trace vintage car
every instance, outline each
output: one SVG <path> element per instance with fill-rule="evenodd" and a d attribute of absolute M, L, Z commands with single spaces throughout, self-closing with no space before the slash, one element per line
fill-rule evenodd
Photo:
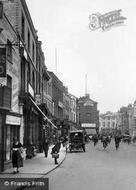
<path fill-rule="evenodd" d="M 131 141 L 131 136 L 130 135 L 124 134 L 122 137 L 122 141 L 125 142 L 127 142 L 129 144 Z"/>
<path fill-rule="evenodd" d="M 70 131 L 69 134 L 69 150 L 70 152 L 78 150 L 83 150 L 85 153 L 85 138 L 84 131 L 80 130 L 76 130 L 78 131 Z"/>

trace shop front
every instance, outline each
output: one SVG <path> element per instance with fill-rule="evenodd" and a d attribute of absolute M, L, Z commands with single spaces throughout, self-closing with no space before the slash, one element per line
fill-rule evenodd
<path fill-rule="evenodd" d="M 11 167 L 12 165 L 12 151 L 13 137 L 17 137 L 19 141 L 20 139 L 20 128 L 21 120 L 21 116 L 20 114 L 12 113 L 11 115 L 10 111 L 8 114 L 4 115 L 3 114 L 3 119 L 1 121 L 3 120 L 3 123 L 1 123 L 2 128 L 0 128 L 1 130 L 1 137 L 2 135 L 1 144 L 1 171 L 3 171 Z"/>
<path fill-rule="evenodd" d="M 42 136 L 42 119 L 43 119 L 41 114 L 40 114 L 36 105 L 34 102 L 34 100 L 28 96 L 26 96 L 26 98 L 24 100 L 23 112 L 24 128 L 24 134 L 23 143 L 27 151 L 27 157 L 30 158 L 34 156 L 33 149 L 33 148 L 37 150 L 37 152 L 40 152 L 40 136 Z"/>

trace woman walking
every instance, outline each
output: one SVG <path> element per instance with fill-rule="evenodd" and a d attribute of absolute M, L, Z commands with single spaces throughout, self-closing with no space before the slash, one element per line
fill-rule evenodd
<path fill-rule="evenodd" d="M 16 137 L 13 138 L 12 154 L 12 160 L 13 170 L 14 168 L 13 174 L 18 173 L 19 173 L 19 168 L 22 167 L 23 167 L 23 158 L 21 157 L 21 153 L 23 149 L 23 148 L 22 144 L 18 141 Z"/>
<path fill-rule="evenodd" d="M 54 157 L 55 164 L 58 164 L 57 160 L 59 157 L 59 153 L 61 145 L 60 141 L 58 140 L 57 142 L 52 149 L 52 152 L 51 152 L 53 159 Z"/>

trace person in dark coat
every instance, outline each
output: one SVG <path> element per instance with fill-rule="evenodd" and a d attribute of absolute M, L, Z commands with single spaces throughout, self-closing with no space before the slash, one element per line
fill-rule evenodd
<path fill-rule="evenodd" d="M 16 137 L 13 138 L 12 154 L 12 163 L 14 171 L 13 170 L 14 175 L 15 173 L 19 173 L 19 168 L 22 167 L 23 167 L 23 158 L 21 156 L 21 151 L 23 147 L 21 143 L 18 141 Z"/>
<path fill-rule="evenodd" d="M 49 144 L 48 139 L 43 139 L 43 150 L 46 158 L 48 156 Z"/>
<path fill-rule="evenodd" d="M 60 143 L 59 139 L 52 149 L 52 154 L 55 153 L 59 153 L 61 145 L 61 141 Z M 57 157 L 54 158 L 55 164 L 58 164 L 57 159 Z"/>
<path fill-rule="evenodd" d="M 118 150 L 120 142 L 121 142 L 121 136 L 119 135 L 115 135 L 114 139 L 115 143 L 115 147 L 117 151 Z"/>
<path fill-rule="evenodd" d="M 95 134 L 94 136 L 93 134 L 92 141 L 94 142 L 94 146 L 96 146 L 96 144 L 97 144 L 99 139 L 97 134 Z"/>

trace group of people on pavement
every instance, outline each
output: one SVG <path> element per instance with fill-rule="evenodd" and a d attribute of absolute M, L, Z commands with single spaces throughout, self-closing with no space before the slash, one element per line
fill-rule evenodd
<path fill-rule="evenodd" d="M 109 144 L 110 144 L 112 138 L 114 138 L 115 146 L 116 150 L 118 150 L 120 143 L 122 138 L 120 134 L 116 134 L 112 137 L 111 135 L 105 134 L 100 135 L 97 134 L 93 135 L 92 140 L 94 144 L 95 147 L 100 139 L 102 144 L 103 144 L 103 148 L 105 149 L 108 145 Z"/>
<path fill-rule="evenodd" d="M 23 167 L 23 159 L 24 161 L 23 154 L 23 146 L 19 141 L 16 136 L 15 138 L 14 136 L 13 140 L 12 151 L 12 162 L 13 170 L 13 174 L 19 173 L 19 168 L 22 167 Z M 57 158 L 58 160 L 59 156 L 59 152 L 61 147 L 61 142 L 59 138 L 52 148 L 51 154 L 54 159 L 54 163 L 57 164 L 58 164 Z M 50 144 L 47 138 L 43 138 L 42 143 L 42 147 L 44 154 L 45 158 L 49 157 L 48 156 L 48 153 Z"/>

